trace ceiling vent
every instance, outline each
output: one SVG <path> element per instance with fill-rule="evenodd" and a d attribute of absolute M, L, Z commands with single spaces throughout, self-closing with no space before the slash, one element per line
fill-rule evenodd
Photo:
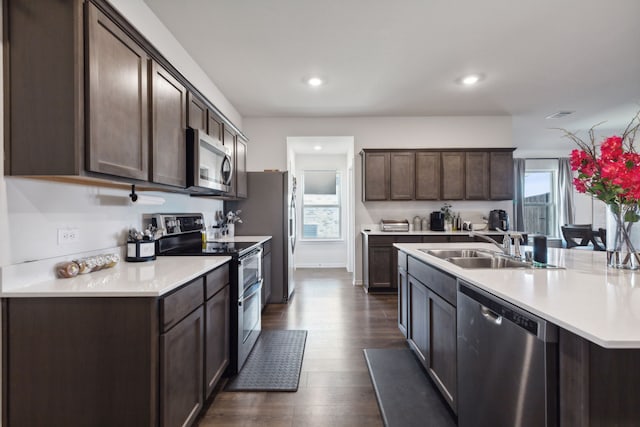
<path fill-rule="evenodd" d="M 546 117 L 546 119 L 559 119 L 574 113 L 574 111 L 560 111 Z"/>

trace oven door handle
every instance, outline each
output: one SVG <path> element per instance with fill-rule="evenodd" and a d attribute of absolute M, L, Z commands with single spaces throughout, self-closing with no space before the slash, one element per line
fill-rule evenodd
<path fill-rule="evenodd" d="M 257 293 L 261 291 L 262 285 L 263 280 L 260 280 L 254 284 L 250 287 L 247 290 L 243 296 L 239 299 L 238 304 L 240 306 L 247 300 L 251 298 Z"/>

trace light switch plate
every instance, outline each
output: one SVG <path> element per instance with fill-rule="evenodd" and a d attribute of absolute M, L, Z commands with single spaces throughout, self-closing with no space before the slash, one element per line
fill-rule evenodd
<path fill-rule="evenodd" d="M 75 228 L 62 228 L 58 230 L 58 245 L 64 245 L 68 244 L 77 243 L 80 237 L 79 233 L 79 229 Z"/>

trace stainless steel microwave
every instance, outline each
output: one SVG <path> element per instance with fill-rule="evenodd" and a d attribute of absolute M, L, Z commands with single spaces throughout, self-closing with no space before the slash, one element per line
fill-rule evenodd
<path fill-rule="evenodd" d="M 204 192 L 227 193 L 231 191 L 231 185 L 233 174 L 233 165 L 230 149 L 208 135 L 202 130 L 189 128 L 186 133 L 187 135 L 187 186 L 191 191 Z"/>

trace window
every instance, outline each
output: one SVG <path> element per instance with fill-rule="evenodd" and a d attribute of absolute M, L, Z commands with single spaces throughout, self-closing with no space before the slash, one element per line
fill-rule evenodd
<path fill-rule="evenodd" d="M 302 239 L 341 239 L 341 183 L 339 171 L 304 171 L 303 176 L 302 227 Z"/>
<path fill-rule="evenodd" d="M 527 170 L 525 173 L 524 196 L 524 220 L 525 230 L 531 233 L 552 236 L 557 235 L 557 230 L 556 183 L 556 171 L 552 170 Z"/>

